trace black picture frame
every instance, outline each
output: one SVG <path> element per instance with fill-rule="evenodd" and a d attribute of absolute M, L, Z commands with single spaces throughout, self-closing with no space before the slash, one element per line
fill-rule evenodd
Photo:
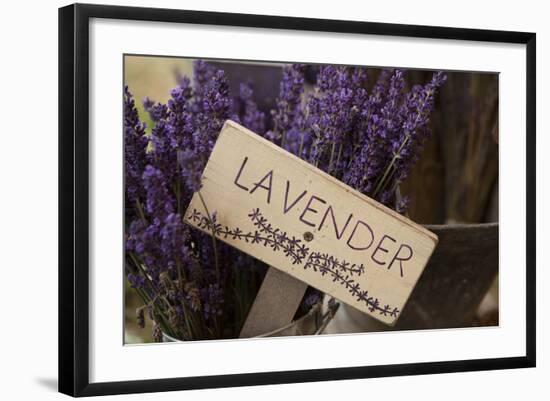
<path fill-rule="evenodd" d="M 163 9 L 77 4 L 59 8 L 59 391 L 72 396 L 83 396 L 243 386 L 410 375 L 534 367 L 536 362 L 535 271 L 535 216 L 536 52 L 536 34 L 532 33 L 347 21 Z M 526 253 L 526 355 L 518 357 L 339 368 L 175 378 L 95 383 L 89 382 L 89 265 L 89 223 L 89 151 L 88 147 L 89 133 L 89 83 L 89 22 L 91 18 L 169 22 L 211 25 L 362 34 L 523 44 L 526 48 L 526 149 L 527 153 L 526 232 L 527 236 Z"/>

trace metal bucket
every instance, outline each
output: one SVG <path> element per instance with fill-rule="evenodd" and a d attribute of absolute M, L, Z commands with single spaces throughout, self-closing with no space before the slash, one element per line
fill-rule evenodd
<path fill-rule="evenodd" d="M 315 335 L 322 334 L 325 329 L 334 317 L 339 308 L 339 304 L 336 302 L 323 305 L 319 303 L 313 306 L 310 311 L 298 319 L 284 326 L 277 329 L 254 337 L 254 338 L 288 336 Z M 163 342 L 182 342 L 164 333 L 163 333 Z"/>

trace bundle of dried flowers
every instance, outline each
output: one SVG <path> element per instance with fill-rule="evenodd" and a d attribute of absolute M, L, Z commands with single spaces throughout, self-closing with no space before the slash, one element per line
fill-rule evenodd
<path fill-rule="evenodd" d="M 200 59 L 194 63 L 193 81 L 183 76 L 166 105 L 145 98 L 143 104 L 153 123 L 150 135 L 146 135 L 146 126 L 139 118 L 134 99 L 127 87 L 124 94 L 125 172 L 126 268 L 128 282 L 137 291 L 145 306 L 138 310 L 138 323 L 143 327 L 145 307 L 153 320 L 154 339 L 161 340 L 163 332 L 173 337 L 187 340 L 237 337 L 266 270 L 262 263 L 218 241 L 213 237 L 189 228 L 182 221 L 183 214 L 194 192 L 200 189 L 200 178 L 223 123 L 228 119 L 236 121 L 360 191 L 401 212 L 406 212 L 407 198 L 396 200 L 396 187 L 408 176 L 429 134 L 429 118 L 434 106 L 434 96 L 446 79 L 445 73 L 436 72 L 429 83 L 414 86 L 405 94 L 405 72 L 401 70 L 383 70 L 369 92 L 367 82 L 368 70 L 364 68 L 326 65 L 320 67 L 313 91 L 305 93 L 304 76 L 306 65 L 285 65 L 275 108 L 268 117 L 257 107 L 251 83 L 241 84 L 237 96 L 231 96 L 225 72 Z M 299 311 L 305 312 L 321 299 L 321 294 L 310 288 Z"/>

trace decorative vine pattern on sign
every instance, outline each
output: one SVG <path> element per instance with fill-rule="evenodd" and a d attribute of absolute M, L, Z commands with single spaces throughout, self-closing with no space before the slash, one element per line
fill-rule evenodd
<path fill-rule="evenodd" d="M 333 282 L 337 282 L 348 290 L 358 301 L 366 303 L 368 308 L 372 312 L 376 311 L 385 316 L 397 317 L 400 312 L 398 308 L 382 304 L 378 298 L 369 295 L 368 290 L 363 290 L 353 277 L 358 277 L 365 273 L 365 268 L 363 264 L 352 264 L 344 260 L 340 260 L 333 256 L 326 253 L 313 252 L 299 239 L 273 226 L 262 214 L 259 208 L 255 208 L 248 216 L 256 229 L 252 231 L 244 231 L 239 228 L 231 228 L 218 222 L 215 214 L 211 219 L 194 208 L 188 215 L 187 219 L 192 221 L 200 228 L 210 232 L 222 239 L 230 239 L 243 241 L 254 244 L 260 244 L 276 252 L 283 252 L 286 257 L 290 259 L 293 265 L 303 265 L 304 269 L 310 269 L 318 273 L 322 276 L 328 276 Z"/>

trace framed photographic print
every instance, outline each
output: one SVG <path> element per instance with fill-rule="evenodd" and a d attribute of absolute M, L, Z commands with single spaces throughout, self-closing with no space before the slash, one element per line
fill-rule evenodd
<path fill-rule="evenodd" d="M 528 33 L 175 10 L 77 4 L 59 9 L 59 391 L 74 396 L 83 396 L 529 367 L 535 366 L 535 34 Z"/>

